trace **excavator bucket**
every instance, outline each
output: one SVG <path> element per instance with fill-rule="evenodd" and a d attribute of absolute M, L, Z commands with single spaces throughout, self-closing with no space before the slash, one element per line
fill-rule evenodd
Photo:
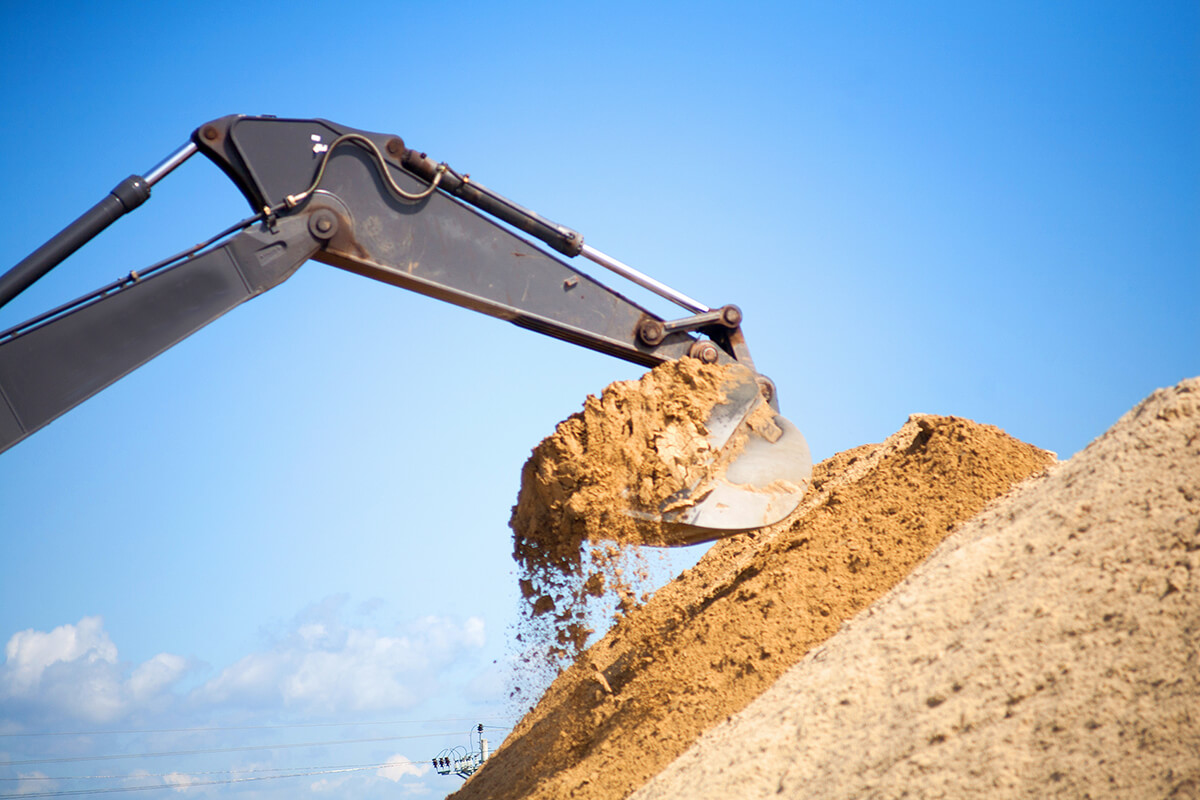
<path fill-rule="evenodd" d="M 663 500 L 656 515 L 632 510 L 625 513 L 634 518 L 662 524 L 645 526 L 645 544 L 665 546 L 697 543 L 778 523 L 796 510 L 811 478 L 812 462 L 807 442 L 798 429 L 771 406 L 754 372 L 745 368 L 736 369 L 732 383 L 725 386 L 725 401 L 714 407 L 706 424 L 708 446 L 705 478 Z"/>

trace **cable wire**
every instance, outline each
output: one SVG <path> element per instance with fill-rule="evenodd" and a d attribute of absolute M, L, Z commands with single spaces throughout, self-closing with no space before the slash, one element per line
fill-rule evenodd
<path fill-rule="evenodd" d="M 9 767 L 56 763 L 68 763 L 136 758 L 147 758 L 268 750 L 379 742 L 460 735 L 462 732 L 440 732 L 435 733 L 398 736 L 299 743 L 289 743 L 269 745 L 250 745 L 236 747 L 138 753 L 112 754 L 100 755 L 0 761 L 0 767 Z"/>
<path fill-rule="evenodd" d="M 17 732 L 0 733 L 0 737 L 22 737 L 81 736 L 117 735 L 155 733 L 182 733 L 242 730 L 258 730 L 315 727 L 341 727 L 462 722 L 470 722 L 486 719 L 511 719 L 510 715 L 498 715 L 412 720 L 373 721 L 359 722 L 289 723 L 266 725 L 224 726 L 208 726 L 181 728 L 157 728 L 68 731 Z"/>
<path fill-rule="evenodd" d="M 368 766 L 326 769 L 277 775 L 232 778 L 225 780 L 166 783 L 125 787 L 105 787 L 90 789 L 64 790 L 28 793 L 4 794 L 0 795 L 0 800 L 15 798 L 21 799 L 59 797 L 122 792 L 143 791 L 158 789 L 177 789 L 203 786 L 226 785 L 245 782 L 260 781 L 328 774 L 341 774 L 381 768 L 373 765 Z M 405 762 L 393 762 L 382 766 L 395 766 L 425 764 L 431 762 L 423 761 L 419 762 L 409 761 Z"/>
<path fill-rule="evenodd" d="M 230 774 L 273 772 L 287 772 L 299 769 L 324 770 L 381 768 L 389 765 L 387 761 L 378 764 L 329 765 L 302 767 L 273 767 L 233 768 L 218 770 L 183 772 L 177 770 L 161 773 L 140 772 L 133 774 L 53 776 L 37 775 L 10 777 L 0 777 L 0 781 L 67 781 L 90 780 L 130 780 L 147 778 L 179 776 L 183 777 Z M 425 763 L 423 762 L 392 762 L 392 764 L 409 763 Z"/>

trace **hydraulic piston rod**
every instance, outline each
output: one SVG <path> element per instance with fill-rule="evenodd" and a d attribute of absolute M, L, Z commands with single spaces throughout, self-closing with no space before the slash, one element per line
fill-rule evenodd
<path fill-rule="evenodd" d="M 5 305 L 118 219 L 139 206 L 149 198 L 151 186 L 196 152 L 196 146 L 189 141 L 143 176 L 131 175 L 120 183 L 103 199 L 6 273 L 0 277 L 0 306 Z"/>
<path fill-rule="evenodd" d="M 592 261 L 661 296 L 695 313 L 703 313 L 711 311 L 709 307 L 677 291 L 612 257 L 584 244 L 580 254 Z"/>

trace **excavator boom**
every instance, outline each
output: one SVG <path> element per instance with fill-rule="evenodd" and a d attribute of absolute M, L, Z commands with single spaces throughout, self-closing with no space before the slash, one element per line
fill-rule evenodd
<path fill-rule="evenodd" d="M 198 127 L 190 141 L 145 175 L 128 177 L 103 200 L 0 279 L 0 305 L 13 298 L 115 220 L 148 199 L 152 186 L 198 151 L 217 164 L 242 192 L 254 213 L 202 245 L 129 275 L 99 290 L 0 333 L 0 452 L 238 305 L 286 280 L 309 258 L 490 315 L 544 334 L 646 366 L 688 356 L 710 363 L 744 365 L 755 392 L 777 409 L 772 385 L 755 373 L 741 330 L 741 313 L 735 305 L 711 309 L 585 244 L 582 235 L 522 207 L 421 152 L 407 148 L 399 137 L 357 130 L 319 119 L 227 116 Z M 685 308 L 684 317 L 664 320 L 521 236 L 533 236 L 564 257 L 586 257 Z M 793 465 L 784 471 L 792 481 L 807 469 Z"/>

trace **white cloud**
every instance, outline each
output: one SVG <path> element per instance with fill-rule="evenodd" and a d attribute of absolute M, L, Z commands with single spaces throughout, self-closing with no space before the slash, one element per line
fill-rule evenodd
<path fill-rule="evenodd" d="M 164 785 L 170 785 L 173 790 L 177 792 L 186 792 L 190 789 L 191 785 L 198 782 L 198 778 L 185 773 L 175 772 L 164 775 Z"/>
<path fill-rule="evenodd" d="M 397 783 L 406 776 L 411 776 L 419 778 L 425 775 L 431 768 L 428 763 L 414 763 L 408 758 L 401 754 L 396 754 L 388 759 L 385 766 L 381 768 L 376 772 L 378 776 Z"/>
<path fill-rule="evenodd" d="M 0 724 L 9 719 L 21 727 L 71 721 L 106 724 L 125 719 L 147 719 L 157 715 L 259 709 L 319 715 L 338 715 L 353 712 L 385 713 L 412 709 L 436 691 L 450 671 L 486 644 L 484 620 L 474 617 L 463 620 L 428 616 L 390 631 L 347 625 L 344 619 L 345 598 L 332 598 L 302 612 L 293 623 L 277 633 L 269 647 L 246 655 L 188 693 L 182 695 L 177 686 L 194 666 L 183 656 L 163 652 L 139 664 L 122 663 L 100 617 L 87 617 L 47 632 L 28 629 L 12 636 L 5 647 L 6 660 L 0 667 Z"/>
<path fill-rule="evenodd" d="M 341 776 L 332 778 L 322 778 L 310 784 L 310 789 L 314 792 L 328 792 L 341 789 L 348 779 L 346 776 Z"/>
<path fill-rule="evenodd" d="M 243 706 L 279 706 L 316 713 L 399 710 L 411 708 L 424 699 L 435 684 L 440 671 L 460 658 L 464 652 L 482 647 L 485 641 L 484 621 L 473 617 L 461 623 L 441 617 L 426 617 L 390 635 L 371 628 L 348 627 L 339 622 L 339 609 L 326 606 L 302 614 L 303 619 L 270 650 L 247 655 L 196 690 L 194 699 L 205 704 L 235 704 Z M 317 612 L 329 617 L 320 622 L 310 619 Z"/>
<path fill-rule="evenodd" d="M 276 653 L 256 653 L 244 657 L 196 690 L 195 697 L 203 704 L 221 704 L 234 702 L 249 705 L 263 705 L 274 693 L 280 673 L 286 669 L 286 654 Z"/>
<path fill-rule="evenodd" d="M 36 687 L 47 667 L 57 663 L 77 661 L 83 659 L 90 663 L 105 662 L 111 664 L 117 661 L 117 649 L 103 629 L 101 617 L 85 617 L 76 625 L 62 625 L 47 633 L 30 629 L 14 634 L 6 645 L 5 679 L 10 690 L 16 692 L 27 691 Z"/>
<path fill-rule="evenodd" d="M 84 617 L 77 625 L 65 624 L 45 633 L 30 629 L 13 634 L 5 648 L 6 660 L 0 671 L 0 710 L 19 707 L 26 718 L 60 717 L 100 723 L 122 718 L 131 708 L 157 704 L 163 700 L 171 685 L 188 670 L 187 661 L 179 656 L 163 653 L 134 668 L 119 663 L 117 648 L 105 631 L 101 617 Z"/>
<path fill-rule="evenodd" d="M 180 656 L 162 652 L 135 668 L 129 678 L 128 685 L 131 694 L 136 701 L 143 701 L 161 692 L 181 678 L 188 671 L 188 661 Z"/>
<path fill-rule="evenodd" d="M 476 617 L 468 618 L 464 626 L 464 635 L 467 642 L 474 647 L 482 648 L 486 642 L 484 623 L 482 618 Z"/>

